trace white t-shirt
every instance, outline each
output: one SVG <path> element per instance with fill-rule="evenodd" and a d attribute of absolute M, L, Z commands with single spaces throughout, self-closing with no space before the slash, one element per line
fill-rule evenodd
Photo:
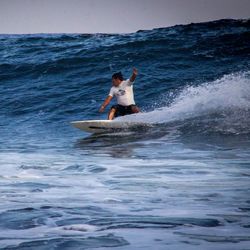
<path fill-rule="evenodd" d="M 118 87 L 113 86 L 110 90 L 109 96 L 116 96 L 117 100 L 117 103 L 124 106 L 128 106 L 134 104 L 135 104 L 133 90 L 133 82 L 132 82 L 128 79 L 123 81 L 122 81 Z"/>

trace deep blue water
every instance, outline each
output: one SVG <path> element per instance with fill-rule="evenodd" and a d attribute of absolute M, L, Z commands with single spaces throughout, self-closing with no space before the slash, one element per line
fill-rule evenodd
<path fill-rule="evenodd" d="M 249 249 L 250 239 L 250 52 L 250 20 L 220 20 L 212 22 L 184 25 L 125 34 L 47 34 L 25 35 L 0 35 L 0 248 L 5 249 L 184 249 Z M 139 114 L 120 118 L 126 120 L 153 122 L 159 124 L 147 130 L 95 135 L 87 134 L 70 126 L 71 120 L 106 119 L 108 108 L 104 114 L 98 113 L 98 109 L 109 92 L 112 73 L 121 70 L 126 78 L 130 77 L 133 67 L 137 67 L 139 72 L 134 88 L 136 102 L 143 112 Z"/>

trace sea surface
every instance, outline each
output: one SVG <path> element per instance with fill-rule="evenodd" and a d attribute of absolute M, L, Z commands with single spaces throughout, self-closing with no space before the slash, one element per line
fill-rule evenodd
<path fill-rule="evenodd" d="M 210 22 L 185 25 L 149 30 L 143 30 L 129 34 L 46 34 L 24 35 L 0 35 L 0 248 L 13 250 L 78 249 L 157 250 L 174 249 L 245 250 L 250 249 L 250 20 L 221 20 Z M 139 72 L 134 86 L 135 100 L 143 113 L 117 118 L 123 121 L 140 121 L 152 123 L 151 128 L 96 135 L 92 135 L 76 129 L 70 125 L 71 120 L 106 119 L 108 110 L 100 115 L 98 109 L 108 94 L 111 86 L 111 77 L 114 72 L 122 71 L 126 79 L 130 77 L 134 66 Z"/>

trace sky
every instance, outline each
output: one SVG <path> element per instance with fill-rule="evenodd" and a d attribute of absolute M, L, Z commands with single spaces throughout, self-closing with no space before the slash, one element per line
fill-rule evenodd
<path fill-rule="evenodd" d="M 172 26 L 178 24 L 187 24 L 193 22 L 201 22 L 221 19 L 226 18 L 243 19 L 250 18 L 250 0 L 0 0 L 0 34 L 20 34 L 43 33 L 127 33 L 134 32 L 138 30 Z"/>

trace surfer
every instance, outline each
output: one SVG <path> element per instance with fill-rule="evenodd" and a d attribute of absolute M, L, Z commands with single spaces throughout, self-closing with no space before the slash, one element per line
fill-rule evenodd
<path fill-rule="evenodd" d="M 99 112 L 103 112 L 105 108 L 110 102 L 114 95 L 117 99 L 117 105 L 113 105 L 110 110 L 108 116 L 108 120 L 113 120 L 115 117 L 127 115 L 140 112 L 139 108 L 135 105 L 133 90 L 133 84 L 135 80 L 138 73 L 138 70 L 135 68 L 133 68 L 133 72 L 131 77 L 125 81 L 121 72 L 116 73 L 112 75 L 112 85 L 113 85 L 110 90 L 110 92 L 108 96 L 103 103 L 99 110 Z"/>

